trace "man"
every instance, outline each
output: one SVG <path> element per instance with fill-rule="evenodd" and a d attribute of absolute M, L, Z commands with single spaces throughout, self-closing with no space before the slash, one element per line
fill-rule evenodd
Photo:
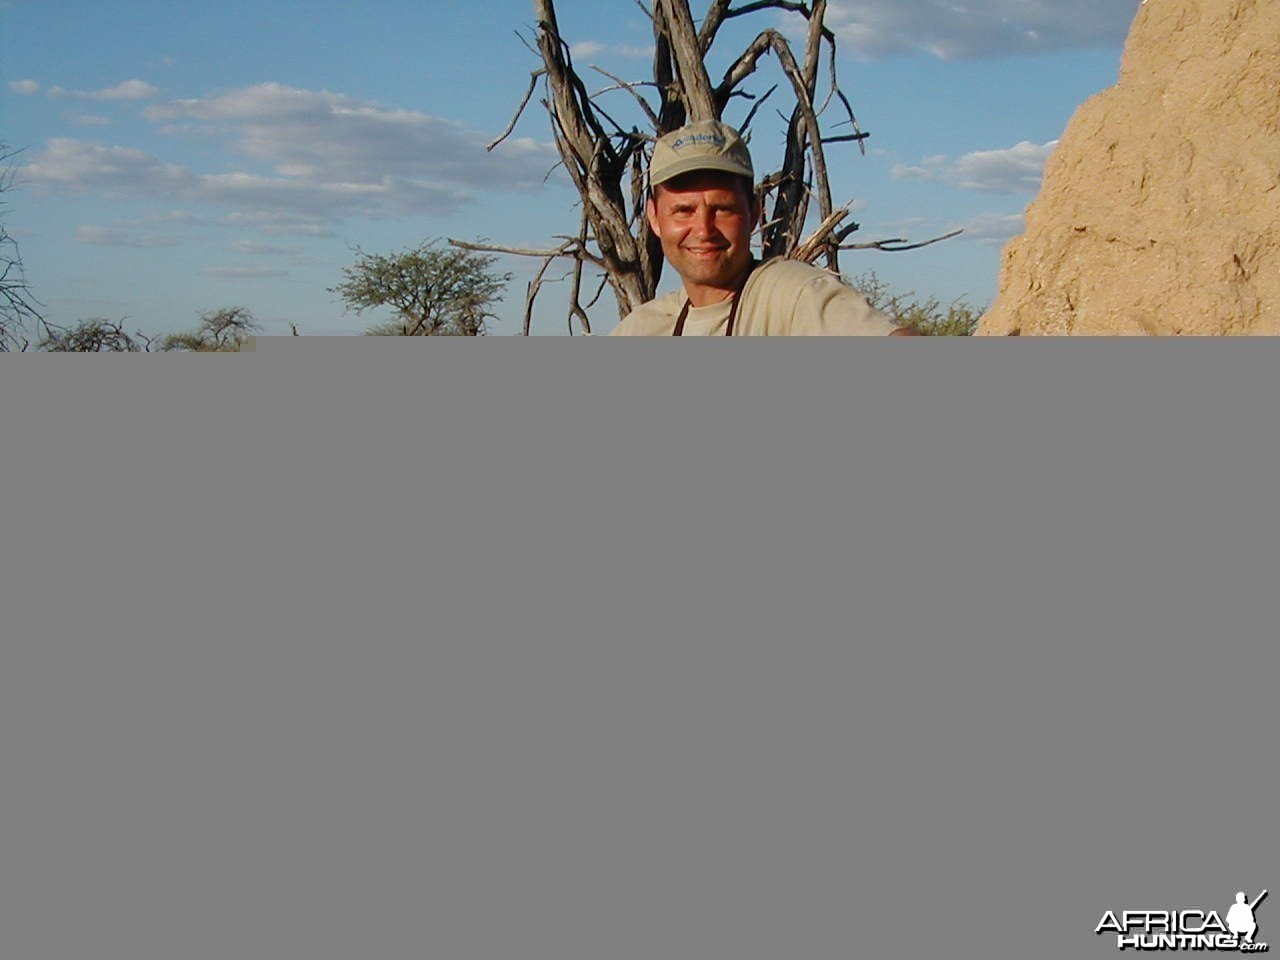
<path fill-rule="evenodd" d="M 650 197 L 647 203 L 647 217 L 668 261 L 683 280 L 683 289 L 643 304 L 621 321 L 611 334 L 626 336 L 691 336 L 918 335 L 914 329 L 897 327 L 888 316 L 872 308 L 863 296 L 831 273 L 798 261 L 781 259 L 758 263 L 751 253 L 750 240 L 761 213 L 754 193 L 754 171 L 748 149 L 735 129 L 717 121 L 700 121 L 666 135 L 657 142 L 650 165 Z"/>
<path fill-rule="evenodd" d="M 1241 891 L 1236 894 L 1236 901 L 1229 909 L 1226 919 L 1227 926 L 1231 933 L 1242 937 L 1242 943 L 1252 944 L 1257 925 L 1255 918 L 1254 909 L 1266 894 L 1265 889 L 1252 904 L 1248 904 L 1246 892 Z"/>

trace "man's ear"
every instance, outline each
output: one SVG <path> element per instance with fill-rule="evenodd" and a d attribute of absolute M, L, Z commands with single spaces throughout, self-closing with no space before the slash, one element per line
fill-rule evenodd
<path fill-rule="evenodd" d="M 657 221 L 657 206 L 655 197 L 652 194 L 647 201 L 646 206 L 646 214 L 652 232 L 657 236 L 661 236 Z"/>

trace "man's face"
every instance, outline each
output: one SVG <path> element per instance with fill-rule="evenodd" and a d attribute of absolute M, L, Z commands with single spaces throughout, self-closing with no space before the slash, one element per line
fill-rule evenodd
<path fill-rule="evenodd" d="M 650 226 L 660 240 L 665 256 L 682 277 L 687 292 L 696 307 L 724 300 L 736 290 L 751 264 L 750 238 L 757 219 L 754 198 L 748 191 L 742 178 L 715 172 L 698 172 L 679 177 L 657 187 L 647 209 Z"/>

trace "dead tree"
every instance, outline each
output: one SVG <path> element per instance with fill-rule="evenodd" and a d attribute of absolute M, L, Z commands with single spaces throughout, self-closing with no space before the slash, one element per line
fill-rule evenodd
<path fill-rule="evenodd" d="M 841 248 L 910 249 L 900 239 L 853 245 L 846 242 L 859 225 L 845 222 L 850 208 L 834 204 L 828 178 L 827 147 L 838 144 L 864 146 L 865 137 L 836 75 L 836 37 L 824 24 L 828 0 L 749 0 L 736 8 L 730 0 L 712 0 L 700 23 L 695 23 L 688 0 L 655 0 L 653 9 L 640 5 L 652 22 L 654 51 L 651 80 L 628 81 L 593 66 L 610 83 L 592 93 L 562 34 L 552 0 L 533 0 L 537 24 L 534 48 L 542 62 L 505 132 L 488 147 L 492 150 L 512 133 L 541 83 L 544 105 L 561 161 L 581 199 L 581 221 L 575 235 L 558 237 L 556 246 L 535 250 L 452 242 L 459 247 L 540 257 L 544 262 L 527 290 L 523 332 L 529 334 L 534 302 L 553 263 L 571 260 L 570 326 L 575 317 L 587 333 L 591 327 L 583 302 L 584 271 L 589 265 L 602 272 L 623 316 L 655 295 L 664 262 L 660 245 L 644 216 L 650 146 L 659 137 L 692 121 L 720 118 L 735 97 L 753 102 L 744 121 L 736 124 L 747 136 L 761 106 L 776 92 L 778 84 L 759 97 L 742 88 L 767 56 L 775 58 L 791 94 L 784 155 L 780 168 L 763 176 L 757 188 L 763 214 L 761 243 L 764 255 L 824 261 L 835 272 Z M 734 59 L 719 81 L 713 80 L 706 63 L 723 26 L 729 21 L 767 11 L 790 11 L 807 20 L 807 39 L 800 59 L 778 30 L 766 27 Z M 606 95 L 626 95 L 634 122 L 621 123 L 602 105 Z M 812 211 L 820 224 L 808 237 L 802 231 Z M 604 282 L 586 307 L 593 305 L 603 291 Z"/>
<path fill-rule="evenodd" d="M 25 327 L 28 322 L 41 320 L 41 314 L 26 281 L 21 255 L 17 242 L 6 230 L 4 224 L 0 220 L 0 352 L 25 351 L 30 345 L 30 339 L 26 336 Z M 0 194 L 9 191 L 13 186 L 14 169 L 8 163 L 18 151 L 10 150 L 5 143 L 0 143 Z"/>

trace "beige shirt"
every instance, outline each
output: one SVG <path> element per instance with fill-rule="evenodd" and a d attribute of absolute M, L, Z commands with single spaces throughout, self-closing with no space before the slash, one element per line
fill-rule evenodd
<path fill-rule="evenodd" d="M 834 274 L 797 260 L 774 259 L 756 267 L 742 292 L 734 330 L 734 336 L 813 336 L 887 335 L 897 328 L 887 315 L 871 307 L 864 297 Z M 677 318 L 687 299 L 683 288 L 639 306 L 610 332 L 617 336 L 672 336 Z M 724 336 L 731 307 L 731 299 L 705 307 L 690 307 L 683 332 L 687 336 Z"/>

